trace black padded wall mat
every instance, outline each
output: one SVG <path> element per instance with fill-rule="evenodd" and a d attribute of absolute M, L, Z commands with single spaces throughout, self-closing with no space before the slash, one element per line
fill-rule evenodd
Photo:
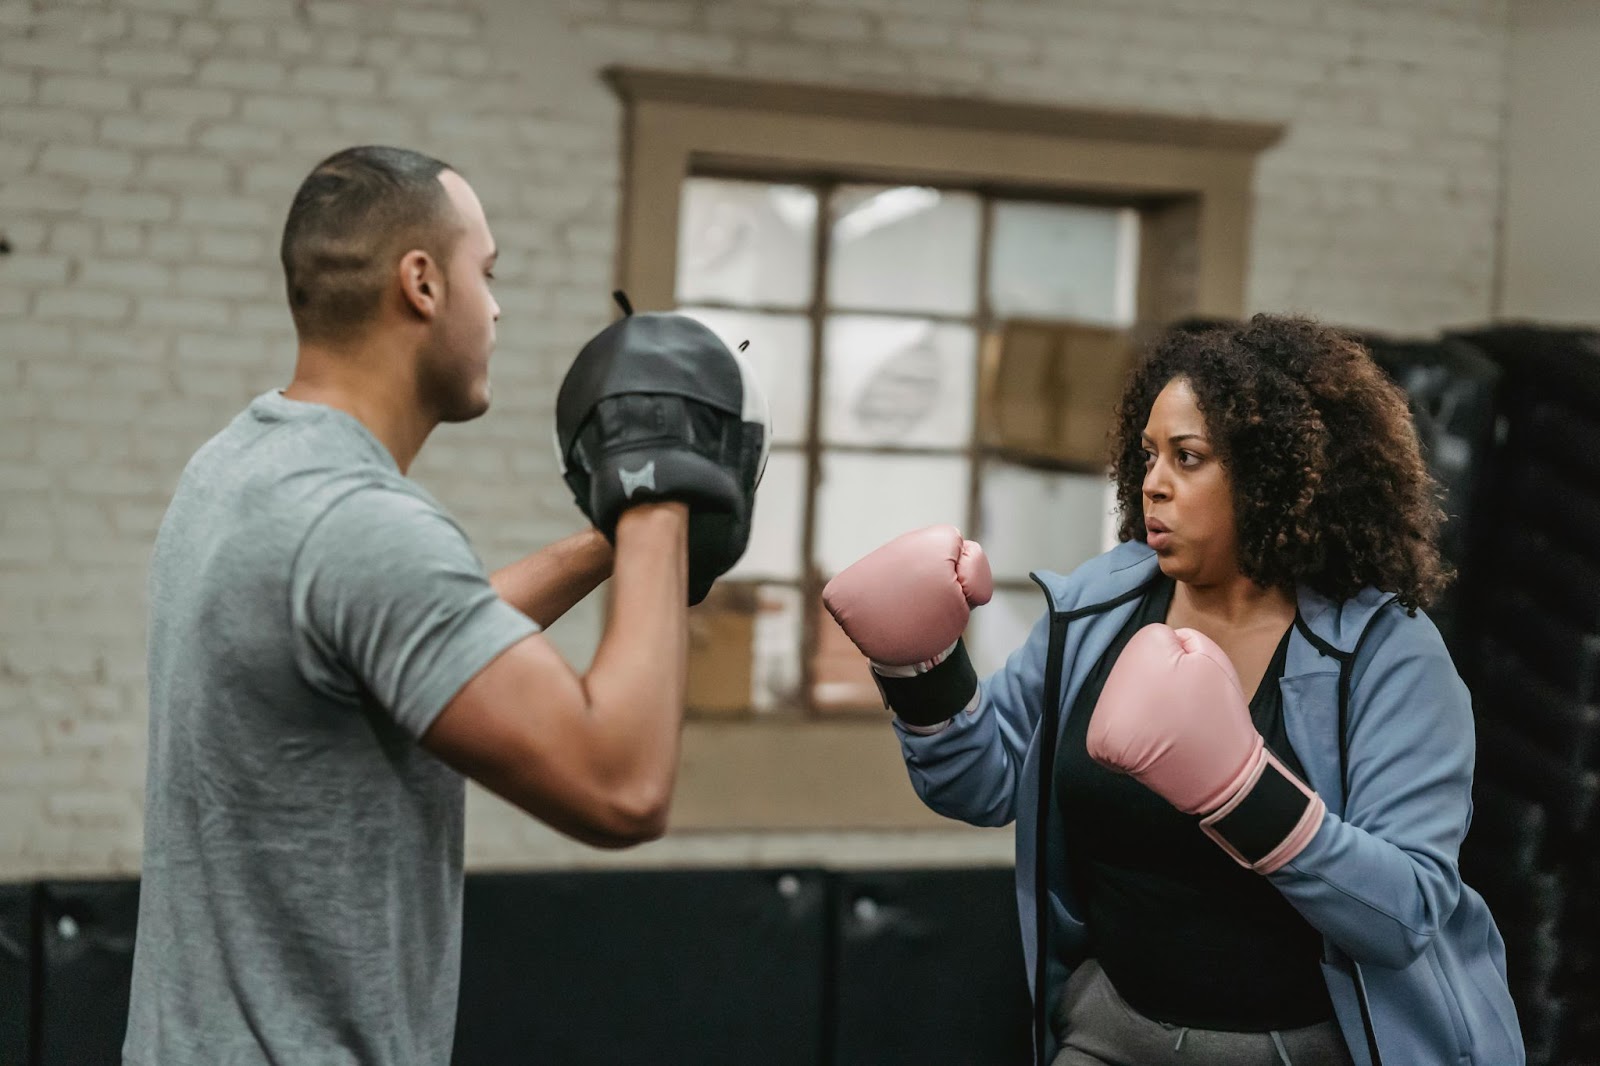
<path fill-rule="evenodd" d="M 832 1010 L 834 1033 L 831 1066 L 884 1066 L 891 1063 L 1002 1066 L 1031 1063 L 1031 1015 L 1011 868 L 936 871 L 887 871 L 839 873 L 836 884 L 837 940 Z"/>
<path fill-rule="evenodd" d="M 1503 383 L 1513 391 L 1529 390 L 1536 398 L 1548 398 L 1579 414 L 1600 420 L 1600 331 L 1582 328 L 1558 328 L 1527 324 L 1510 324 L 1448 332 L 1447 338 L 1463 342 L 1492 359 L 1501 370 Z M 1502 394 L 1501 407 L 1509 402 Z"/>
<path fill-rule="evenodd" d="M 1600 453 L 1594 446 L 1600 427 L 1600 332 L 1511 326 L 1460 333 L 1455 338 L 1486 353 L 1503 371 L 1498 399 L 1498 446 L 1489 465 L 1488 500 L 1479 524 L 1467 671 L 1479 730 L 1475 819 L 1460 856 L 1463 873 L 1487 898 L 1507 941 L 1508 969 L 1532 1066 L 1600 1064 L 1600 970 L 1595 957 L 1600 931 L 1593 901 L 1600 897 L 1600 869 L 1592 858 L 1600 844 L 1600 543 L 1593 534 L 1600 521 Z"/>
<path fill-rule="evenodd" d="M 639 1061 L 817 1066 L 922 1062 L 987 1066 L 1029 1062 L 1029 1012 L 1010 868 L 849 872 L 729 869 L 471 874 L 466 878 L 461 989 L 453 1066 L 546 1062 L 572 1066 Z M 139 892 L 137 880 L 0 885 L 0 1006 L 1 1066 L 116 1066 L 125 1034 Z M 33 1010 L 15 990 L 33 974 Z"/>
<path fill-rule="evenodd" d="M 507 1066 L 514 1063 L 557 1063 L 568 1066 L 632 1063 L 760 1063 L 764 1066 L 818 1066 L 822 1057 L 822 1019 L 828 928 L 828 881 L 816 871 L 674 871 L 477 875 L 467 878 L 461 990 L 454 1066 Z"/>
<path fill-rule="evenodd" d="M 34 988 L 36 887 L 31 884 L 2 884 L 0 888 L 0 1066 L 26 1066 L 30 1061 Z"/>
<path fill-rule="evenodd" d="M 40 887 L 40 981 L 35 1039 L 38 1066 L 113 1066 L 121 1061 L 121 1049 L 126 1029 L 138 904 L 138 881 L 119 881 L 44 882 Z"/>
<path fill-rule="evenodd" d="M 1465 623 L 1462 617 L 1472 575 L 1469 564 L 1485 498 L 1496 429 L 1496 398 L 1502 373 L 1494 361 L 1470 345 L 1454 340 L 1405 340 L 1375 335 L 1363 337 L 1375 360 L 1405 392 L 1428 470 L 1439 486 L 1446 520 L 1439 537 L 1443 560 L 1458 571 L 1458 579 L 1428 611 L 1455 657 L 1462 657 Z"/>

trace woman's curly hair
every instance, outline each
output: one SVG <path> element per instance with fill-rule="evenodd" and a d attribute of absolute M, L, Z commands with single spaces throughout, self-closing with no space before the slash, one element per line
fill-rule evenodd
<path fill-rule="evenodd" d="M 1334 599 L 1345 599 L 1369 585 L 1398 594 L 1399 603 L 1411 610 L 1431 604 L 1453 576 L 1439 558 L 1438 533 L 1444 519 L 1434 482 L 1426 469 L 1403 391 L 1389 379 L 1358 340 L 1309 319 L 1261 314 L 1238 326 L 1207 326 L 1171 331 L 1131 373 L 1116 413 L 1112 478 L 1117 482 L 1121 540 L 1145 540 L 1142 488 L 1146 457 L 1140 438 L 1157 395 L 1174 378 L 1184 378 L 1195 395 L 1217 455 L 1231 476 L 1240 572 L 1263 586 L 1291 590 L 1298 582 Z"/>

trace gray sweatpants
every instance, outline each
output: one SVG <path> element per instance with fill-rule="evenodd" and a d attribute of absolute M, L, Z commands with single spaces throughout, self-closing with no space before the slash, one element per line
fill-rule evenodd
<path fill-rule="evenodd" d="M 1061 1047 L 1052 1066 L 1350 1066 L 1351 1061 L 1338 1026 L 1332 1020 L 1304 1028 L 1266 1033 L 1233 1032 L 1187 1028 L 1149 1020 L 1129 1006 L 1119 995 L 1096 961 L 1089 960 L 1075 970 L 1062 994 L 1052 1021 Z"/>

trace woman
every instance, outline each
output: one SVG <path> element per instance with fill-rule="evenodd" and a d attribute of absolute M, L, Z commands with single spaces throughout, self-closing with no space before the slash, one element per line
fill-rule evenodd
<path fill-rule="evenodd" d="M 980 549 L 947 526 L 913 532 L 877 550 L 837 576 L 824 592 L 830 611 L 870 660 L 895 721 L 914 788 L 934 811 L 978 825 L 1017 823 L 1017 888 L 1034 997 L 1037 1059 L 1057 1066 L 1254 1063 L 1521 1064 L 1525 1055 L 1506 983 L 1503 942 L 1480 896 L 1460 882 L 1456 857 L 1469 820 L 1474 741 L 1470 699 L 1435 628 L 1420 611 L 1448 582 L 1435 545 L 1441 518 L 1403 397 L 1358 343 L 1307 320 L 1259 315 L 1245 325 L 1170 334 L 1131 375 L 1116 418 L 1114 463 L 1123 543 L 1066 575 L 1035 574 L 1050 608 L 1002 669 L 979 685 L 960 639 L 969 608 L 987 601 L 991 583 Z"/>

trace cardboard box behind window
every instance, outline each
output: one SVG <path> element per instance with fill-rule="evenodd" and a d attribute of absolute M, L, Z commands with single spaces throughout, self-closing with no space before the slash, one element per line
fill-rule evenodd
<path fill-rule="evenodd" d="M 869 662 L 819 601 L 815 606 L 817 630 L 817 647 L 813 658 L 814 682 L 813 698 L 819 712 L 835 714 L 865 713 L 882 718 L 885 714 L 882 696 L 873 679 Z"/>
<path fill-rule="evenodd" d="M 980 436 L 983 444 L 1024 461 L 1033 460 L 1064 468 L 1103 471 L 1109 459 L 1108 435 L 1133 356 L 1133 345 L 1127 331 L 1087 326 L 1017 320 L 1008 322 L 986 338 Z"/>
<path fill-rule="evenodd" d="M 715 584 L 704 601 L 689 611 L 686 705 L 689 712 L 698 716 L 737 716 L 749 713 L 752 705 L 753 654 L 757 597 L 755 587 L 731 582 Z"/>

